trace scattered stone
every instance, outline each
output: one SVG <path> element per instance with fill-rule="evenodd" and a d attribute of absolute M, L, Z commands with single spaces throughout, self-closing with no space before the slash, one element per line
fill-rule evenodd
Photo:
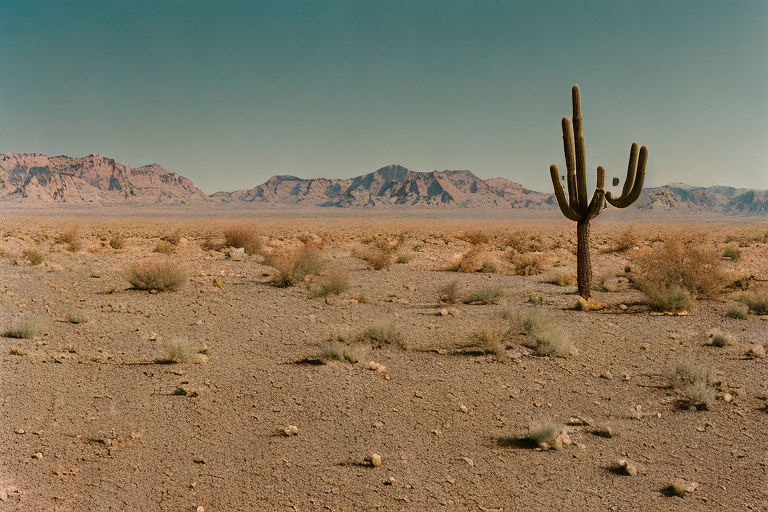
<path fill-rule="evenodd" d="M 474 461 L 473 459 L 468 457 L 462 456 L 461 459 L 463 459 L 470 467 L 474 467 Z"/>
<path fill-rule="evenodd" d="M 368 458 L 369 463 L 373 467 L 377 467 L 381 466 L 382 462 L 382 458 L 380 454 L 376 453 L 371 453 Z"/>
<path fill-rule="evenodd" d="M 723 400 L 727 403 L 731 401 L 732 399 L 732 395 L 729 393 L 725 393 L 723 396 Z"/>
<path fill-rule="evenodd" d="M 374 361 L 369 361 L 369 369 L 375 371 L 381 372 L 382 373 L 386 373 L 387 369 L 386 366 L 383 365 Z"/>
<path fill-rule="evenodd" d="M 599 374 L 599 377 L 607 380 L 611 380 L 613 378 L 612 373 L 608 370 L 606 370 Z"/>
<path fill-rule="evenodd" d="M 205 508 L 201 505 L 196 508 L 196 512 L 205 512 Z"/>
<path fill-rule="evenodd" d="M 635 477 L 638 473 L 638 470 L 635 464 L 631 462 L 626 459 L 620 459 L 617 463 L 619 469 L 626 475 Z"/>
<path fill-rule="evenodd" d="M 581 296 L 577 296 L 577 302 L 574 307 L 574 309 L 582 311 L 593 311 L 602 309 L 604 306 L 593 298 L 585 299 Z"/>
<path fill-rule="evenodd" d="M 194 456 L 193 461 L 195 464 L 207 464 L 207 460 L 205 458 L 201 457 L 195 457 Z"/>
<path fill-rule="evenodd" d="M 674 481 L 670 487 L 670 490 L 675 496 L 684 497 L 691 493 L 695 491 L 699 488 L 699 483 L 692 481 L 687 481 L 679 478 L 674 480 Z"/>
<path fill-rule="evenodd" d="M 37 452 L 32 455 L 33 460 L 34 459 L 38 459 L 39 460 L 43 458 L 43 454 L 41 452 Z"/>
<path fill-rule="evenodd" d="M 450 307 L 452 308 L 447 308 L 447 310 L 448 314 L 455 317 L 459 317 L 463 315 L 462 311 L 454 307 Z"/>
<path fill-rule="evenodd" d="M 556 450 L 562 450 L 563 446 L 568 446 L 572 444 L 572 441 L 567 431 L 564 428 L 555 438 L 553 442 L 552 447 Z"/>
<path fill-rule="evenodd" d="M 469 410 L 467 406 L 463 404 L 460 404 L 459 407 L 460 411 L 466 414 L 469 413 Z"/>
<path fill-rule="evenodd" d="M 355 298 L 351 298 L 350 300 L 350 304 L 358 304 L 359 302 L 359 300 Z"/>
<path fill-rule="evenodd" d="M 629 308 L 628 307 L 627 305 L 622 303 L 623 304 L 619 304 L 619 306 L 620 310 L 625 311 Z"/>
<path fill-rule="evenodd" d="M 244 260 L 246 256 L 244 248 L 228 248 L 225 253 L 227 259 L 234 261 L 240 261 Z"/>
<path fill-rule="evenodd" d="M 762 345 L 758 344 L 752 344 L 746 352 L 746 356 L 752 358 L 761 358 L 761 359 L 766 357 L 766 353 L 765 349 Z"/>
<path fill-rule="evenodd" d="M 614 428 L 609 425 L 603 425 L 605 426 L 598 427 L 593 430 L 593 434 L 602 437 L 609 438 L 613 438 L 617 436 L 618 432 Z"/>
<path fill-rule="evenodd" d="M 282 431 L 284 435 L 289 437 L 291 436 L 298 435 L 298 427 L 295 425 L 288 424 L 290 425 L 288 425 L 282 429 Z"/>
<path fill-rule="evenodd" d="M 219 277 L 214 277 L 212 283 L 213 281 L 213 285 L 218 288 L 224 288 L 224 280 Z"/>
<path fill-rule="evenodd" d="M 586 426 L 590 424 L 588 421 L 582 418 L 578 417 L 568 417 L 570 418 L 566 419 L 565 424 L 571 426 Z"/>
<path fill-rule="evenodd" d="M 16 430 L 15 428 L 15 433 L 18 434 L 25 434 L 25 430 L 22 428 L 17 428 Z"/>

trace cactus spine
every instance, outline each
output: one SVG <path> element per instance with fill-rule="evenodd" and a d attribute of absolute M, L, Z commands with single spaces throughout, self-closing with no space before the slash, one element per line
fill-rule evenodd
<path fill-rule="evenodd" d="M 577 272 L 578 294 L 585 298 L 590 298 L 591 281 L 592 275 L 589 244 L 590 221 L 601 213 L 606 201 L 616 208 L 625 208 L 638 199 L 641 193 L 645 175 L 648 151 L 646 146 L 639 147 L 634 141 L 631 146 L 628 170 L 621 196 L 615 197 L 604 189 L 605 171 L 602 166 L 597 166 L 597 187 L 588 203 L 587 198 L 585 155 L 581 110 L 580 89 L 575 83 L 572 88 L 573 121 L 564 116 L 561 120 L 566 167 L 566 180 L 568 195 L 566 199 L 557 166 L 553 164 L 550 169 L 555 195 L 561 211 L 565 217 L 577 223 Z"/>

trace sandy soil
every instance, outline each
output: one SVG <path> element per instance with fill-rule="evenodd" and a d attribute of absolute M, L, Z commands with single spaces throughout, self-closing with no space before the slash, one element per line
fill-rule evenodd
<path fill-rule="evenodd" d="M 233 220 L 192 218 L 72 219 L 16 217 L 5 223 L 0 244 L 0 329 L 33 312 L 47 320 L 47 334 L 30 339 L 0 338 L 0 499 L 0 510 L 161 510 L 165 511 L 338 510 L 585 510 L 649 511 L 768 510 L 767 359 L 743 357 L 748 344 L 768 342 L 768 322 L 753 314 L 744 320 L 725 317 L 736 292 L 711 300 L 698 300 L 688 316 L 652 316 L 636 290 L 594 291 L 596 299 L 609 307 L 600 311 L 574 311 L 575 287 L 543 283 L 554 270 L 574 271 L 574 225 L 562 220 L 325 219 L 277 218 L 255 221 L 269 251 L 300 245 L 296 237 L 311 233 L 321 243 L 328 270 L 345 269 L 352 286 L 339 297 L 313 298 L 304 284 L 282 289 L 268 284 L 275 270 L 256 254 L 238 262 L 200 246 L 207 233 L 217 234 Z M 529 307 L 528 298 L 539 296 L 548 321 L 564 330 L 579 352 L 570 357 L 538 357 L 515 338 L 500 355 L 455 354 L 479 329 L 501 330 L 503 310 Z M 482 229 L 495 235 L 487 249 L 502 254 L 498 241 L 515 229 L 542 234 L 547 269 L 541 275 L 519 276 L 509 273 L 461 273 L 438 270 L 471 247 L 456 236 L 464 229 Z M 132 262 L 160 257 L 152 251 L 160 236 L 179 228 L 183 237 L 171 258 L 187 268 L 189 279 L 179 291 L 152 293 L 130 289 L 123 273 Z M 296 364 L 318 355 L 318 345 L 332 336 L 393 322 L 401 332 L 404 346 L 372 349 L 360 363 Z M 714 368 L 721 383 L 715 403 L 707 412 L 676 408 L 677 393 L 667 385 L 677 360 L 695 361 Z M 370 234 L 408 232 L 409 261 L 377 272 L 349 253 Z M 504 289 L 498 305 L 453 305 L 459 313 L 441 316 L 436 288 L 456 279 L 462 292 L 487 284 Z M 627 224 L 595 223 L 593 261 L 596 278 L 621 274 L 632 254 L 600 254 Z M 747 240 L 739 262 L 723 262 L 729 273 L 755 275 L 749 287 L 762 294 L 768 292 L 768 244 Z M 567 426 L 573 444 L 560 450 L 540 450 L 520 440 L 533 422 L 565 421 L 580 417 L 588 424 Z M 720 245 L 728 234 L 743 238 L 766 231 L 765 224 L 732 226 L 722 222 L 706 226 L 645 224 L 635 226 L 644 246 L 660 232 L 701 228 Z M 205 358 L 189 363 L 157 364 L 165 343 L 181 336 L 207 348 Z M 734 337 L 735 344 L 721 349 L 706 345 L 704 331 L 716 327 Z M 53 238 L 76 223 L 83 245 L 73 253 Z M 698 482 L 699 489 L 684 498 L 669 496 L 665 489 L 677 478 Z M 640 468 L 636 477 L 617 474 L 611 466 L 626 457 Z M 18 255 L 34 247 L 45 259 L 32 267 Z M 116 232 L 125 235 L 125 249 L 113 250 L 106 241 Z M 66 320 L 75 307 L 89 320 L 76 325 Z M 371 452 L 382 456 L 379 468 L 365 463 Z M 196 396 L 174 396 L 177 386 L 196 391 Z M 594 432 L 609 425 L 616 435 L 607 438 Z M 385 365 L 386 371 L 370 370 L 369 360 Z M 298 427 L 297 435 L 282 434 L 288 424 Z"/>

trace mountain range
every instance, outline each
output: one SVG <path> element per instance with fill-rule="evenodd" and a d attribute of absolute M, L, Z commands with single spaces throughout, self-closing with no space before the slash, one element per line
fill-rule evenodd
<path fill-rule="evenodd" d="M 390 206 L 480 208 L 519 208 L 556 211 L 557 207 L 552 194 L 533 191 L 505 178 L 481 179 L 468 170 L 451 170 L 419 172 L 394 164 L 354 178 L 338 179 L 315 178 L 307 179 L 284 175 L 274 176 L 262 184 L 249 189 L 207 195 L 189 179 L 154 164 L 134 168 L 98 154 L 77 158 L 66 156 L 50 157 L 40 153 L 1 153 L 0 158 L 0 206 L 41 207 L 59 205 L 143 205 L 186 206 L 249 205 L 305 207 L 385 207 Z M 768 216 L 768 191 L 725 187 L 697 187 L 681 184 L 644 189 L 641 199 L 631 208 L 650 213 Z"/>

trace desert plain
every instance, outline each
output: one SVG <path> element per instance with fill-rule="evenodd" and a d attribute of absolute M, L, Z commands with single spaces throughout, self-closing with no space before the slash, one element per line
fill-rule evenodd
<path fill-rule="evenodd" d="M 605 511 L 768 511 L 768 364 L 765 357 L 768 321 L 768 227 L 763 221 L 596 221 L 592 228 L 593 302 L 578 306 L 575 283 L 575 226 L 563 219 L 391 214 L 324 216 L 276 213 L 257 216 L 173 216 L 148 211 L 109 215 L 28 213 L 3 215 L 0 267 L 0 510 L 329 511 L 364 510 Z M 649 274 L 674 274 L 687 265 L 693 289 L 666 311 L 645 294 Z M 168 290 L 136 275 L 156 264 L 174 281 Z M 687 244 L 694 244 L 702 259 L 688 259 Z"/>

